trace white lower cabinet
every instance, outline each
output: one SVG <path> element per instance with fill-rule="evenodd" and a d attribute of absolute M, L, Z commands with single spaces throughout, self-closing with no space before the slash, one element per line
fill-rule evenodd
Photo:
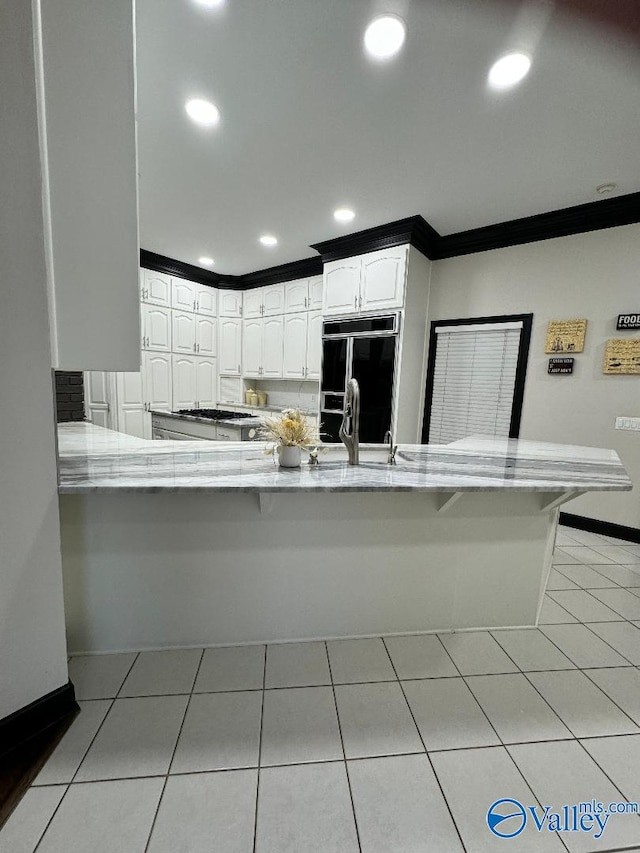
<path fill-rule="evenodd" d="M 218 323 L 218 366 L 220 375 L 241 376 L 242 348 L 241 344 L 242 334 L 242 319 L 222 317 Z"/>
<path fill-rule="evenodd" d="M 214 408 L 216 403 L 216 391 L 217 381 L 216 360 L 212 358 L 193 356 L 172 355 L 173 410 L 197 408 Z"/>
<path fill-rule="evenodd" d="M 248 377 L 259 378 L 261 374 L 262 358 L 262 339 L 263 321 L 260 317 L 253 319 L 246 319 L 243 321 L 242 336 L 242 355 L 243 375 Z"/>
<path fill-rule="evenodd" d="M 146 439 L 151 437 L 151 417 L 145 406 L 144 379 L 143 372 L 122 372 L 115 374 L 117 410 L 117 430 L 124 433 Z"/>
<path fill-rule="evenodd" d="M 111 376 L 108 372 L 100 371 L 92 371 L 84 373 L 84 385 L 85 413 L 88 420 L 98 426 L 112 429 L 112 399 Z"/>
<path fill-rule="evenodd" d="M 154 352 L 143 352 L 143 364 L 145 401 L 148 409 L 172 411 L 172 365 L 171 360 L 172 356 Z"/>
<path fill-rule="evenodd" d="M 217 366 L 215 358 L 200 357 L 196 357 L 196 387 L 198 408 L 215 408 L 217 404 Z"/>

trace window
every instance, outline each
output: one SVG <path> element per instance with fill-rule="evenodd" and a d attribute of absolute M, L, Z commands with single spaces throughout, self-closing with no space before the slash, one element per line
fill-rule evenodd
<path fill-rule="evenodd" d="M 425 443 L 445 444 L 473 435 L 504 437 L 518 437 L 531 327 L 532 315 L 513 316 L 440 321 L 431 323 L 431 333 L 423 439 Z"/>

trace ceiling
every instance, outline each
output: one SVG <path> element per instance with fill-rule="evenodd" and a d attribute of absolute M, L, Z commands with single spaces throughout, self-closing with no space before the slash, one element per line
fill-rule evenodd
<path fill-rule="evenodd" d="M 597 200 L 596 185 L 615 181 L 619 195 L 640 191 L 640 69 L 637 46 L 606 29 L 592 30 L 582 21 L 563 17 L 549 2 L 503 3 L 462 0 L 228 0 L 220 9 L 207 9 L 190 0 L 137 0 L 137 47 L 141 247 L 196 266 L 201 255 L 215 257 L 215 272 L 236 275 L 316 255 L 308 245 L 419 213 L 442 235 Z M 384 11 L 396 12 L 407 22 L 407 42 L 395 61 L 374 64 L 362 53 L 362 36 L 369 19 Z M 534 51 L 531 72 L 520 85 L 501 94 L 487 90 L 486 74 L 494 59 L 514 47 Z M 208 130 L 194 125 L 185 114 L 184 102 L 193 96 L 214 100 L 223 115 L 219 126 Z M 350 225 L 338 225 L 331 213 L 341 205 L 351 206 L 358 215 Z M 257 240 L 265 231 L 279 237 L 278 247 L 267 250 Z"/>

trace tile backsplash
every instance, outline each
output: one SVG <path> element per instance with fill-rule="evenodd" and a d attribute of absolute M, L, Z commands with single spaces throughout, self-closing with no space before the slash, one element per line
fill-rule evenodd
<path fill-rule="evenodd" d="M 317 409 L 318 405 L 319 385 L 318 381 L 281 380 L 245 380 L 245 387 L 250 387 L 256 391 L 265 391 L 268 395 L 268 405 L 283 408 L 299 408 L 307 410 Z"/>

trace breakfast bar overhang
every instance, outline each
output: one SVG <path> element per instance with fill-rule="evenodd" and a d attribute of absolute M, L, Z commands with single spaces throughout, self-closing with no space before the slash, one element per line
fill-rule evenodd
<path fill-rule="evenodd" d="M 550 569 L 560 504 L 587 491 L 630 490 L 632 485 L 615 451 L 505 439 L 466 439 L 448 446 L 400 445 L 396 465 L 387 464 L 388 447 L 361 448 L 359 466 L 348 466 L 340 446 L 320 454 L 320 465 L 280 470 L 259 443 L 148 442 L 88 424 L 59 427 L 61 533 L 68 639 L 70 652 L 97 652 L 386 635 L 437 631 L 535 626 Z"/>

